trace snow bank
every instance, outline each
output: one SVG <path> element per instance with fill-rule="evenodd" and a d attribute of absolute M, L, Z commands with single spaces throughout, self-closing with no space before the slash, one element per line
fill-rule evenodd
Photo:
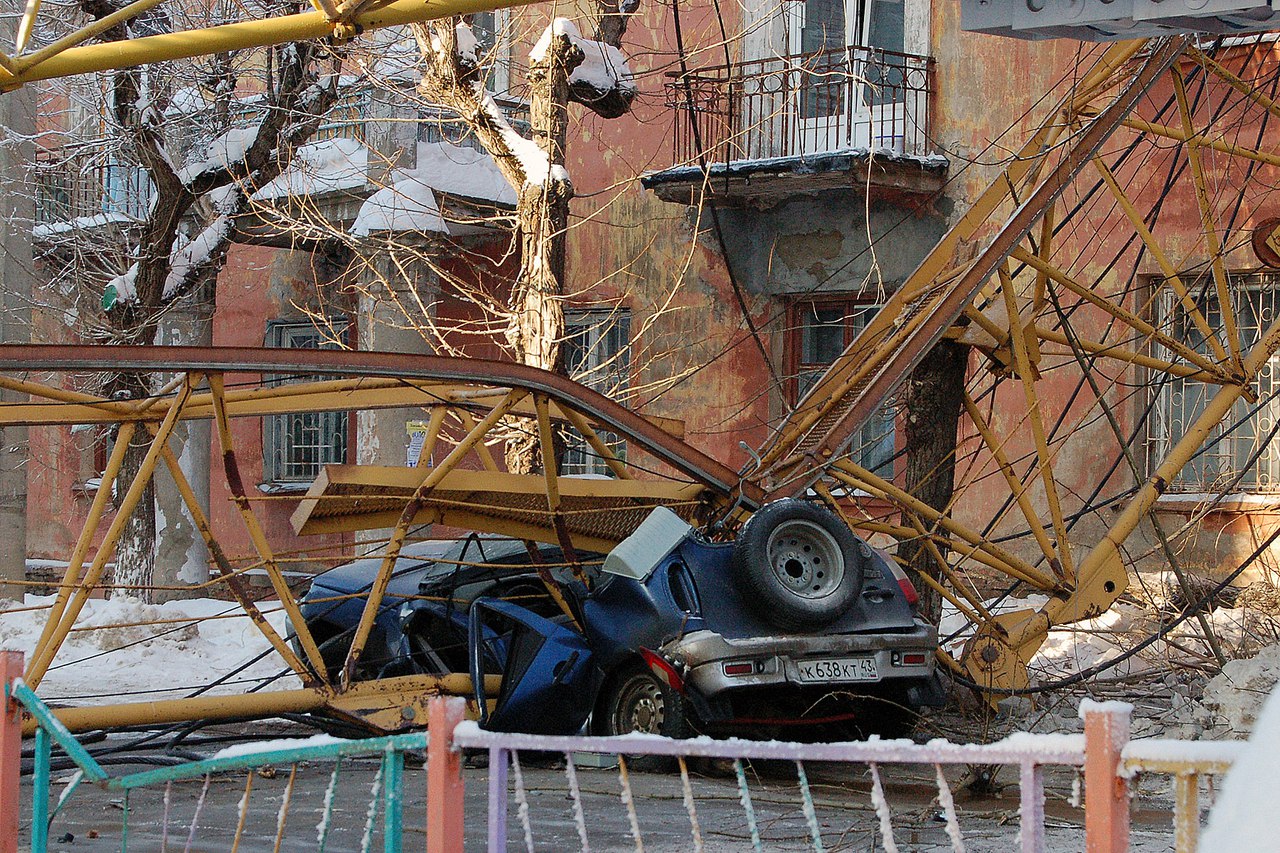
<path fill-rule="evenodd" d="M 1274 691 L 1266 701 L 1247 749 L 1241 754 L 1223 783 L 1222 789 L 1211 811 L 1207 827 L 1199 843 L 1199 849 L 1206 851 L 1233 851 L 1237 853 L 1260 853 L 1277 850 L 1274 802 L 1275 761 L 1280 754 L 1280 691 Z"/>
<path fill-rule="evenodd" d="M 347 189 L 359 188 L 366 185 L 369 160 L 369 150 L 358 140 L 346 138 L 334 138 L 304 145 L 298 148 L 289 169 L 254 193 L 253 199 L 266 200 L 282 198 L 294 195 L 315 195 Z"/>
<path fill-rule="evenodd" d="M 417 164 L 413 170 L 398 170 L 392 173 L 389 185 L 373 194 L 362 206 L 351 229 L 356 237 L 387 231 L 406 231 L 447 233 L 449 229 L 441 214 L 435 193 L 439 192 L 509 206 L 516 205 L 516 194 L 504 178 L 489 154 L 443 142 L 417 144 Z"/>
<path fill-rule="evenodd" d="M 289 738 L 257 741 L 229 746 L 212 755 L 212 759 L 220 759 L 233 758 L 277 751 L 328 745 L 349 742 L 324 733 L 305 738 Z"/>
<path fill-rule="evenodd" d="M 36 692 L 45 700 L 87 705 L 179 698 L 225 675 L 270 648 L 268 643 L 237 603 L 201 598 L 150 606 L 125 597 L 109 600 L 89 599 L 75 627 L 69 635 Z M 30 657 L 55 597 L 27 596 L 21 608 L 13 603 L 0 612 L 0 648 L 23 651 Z M 211 690 L 205 695 L 229 695 L 243 693 L 253 682 L 276 675 L 285 666 L 274 652 Z M 284 631 L 285 615 L 267 602 L 262 605 L 270 623 L 279 633 Z M 271 689 L 294 689 L 301 685 L 292 674 L 271 683 Z"/>

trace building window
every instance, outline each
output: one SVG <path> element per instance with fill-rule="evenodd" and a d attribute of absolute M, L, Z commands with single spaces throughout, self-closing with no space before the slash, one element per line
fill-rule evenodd
<path fill-rule="evenodd" d="M 1271 435 L 1280 415 L 1280 355 L 1274 355 L 1260 371 L 1255 388 L 1259 401 L 1238 400 L 1228 415 L 1208 433 L 1202 448 L 1173 481 L 1172 489 L 1185 492 L 1218 491 L 1229 488 L 1239 491 L 1271 491 L 1280 486 L 1280 449 Z M 1157 377 L 1159 398 L 1152 432 L 1153 466 L 1157 464 L 1203 411 L 1219 386 L 1189 379 Z M 1276 318 L 1280 303 L 1280 274 L 1239 274 L 1231 276 L 1231 293 L 1242 350 L 1247 353 Z M 1160 306 L 1171 335 L 1204 354 L 1211 352 L 1205 338 L 1173 294 L 1165 288 Z M 1211 279 L 1193 282 L 1184 278 L 1211 329 L 1222 329 L 1222 311 Z"/>
<path fill-rule="evenodd" d="M 797 302 L 792 306 L 788 349 L 790 353 L 793 403 L 801 399 L 883 306 L 879 303 L 851 298 L 851 299 Z M 879 408 L 874 416 L 853 436 L 849 456 L 854 463 L 886 479 L 892 478 L 895 449 L 895 420 L 893 406 L 887 402 Z"/>
<path fill-rule="evenodd" d="M 309 483 L 318 476 L 323 465 L 344 463 L 347 457 L 348 435 L 348 418 L 346 412 L 309 412 L 268 417 L 264 421 L 264 480 L 277 483 Z M 272 322 L 267 327 L 266 346 L 306 349 L 323 349 L 338 348 L 338 342 L 329 334 L 308 322 Z M 290 382 L 312 381 L 315 377 L 266 375 L 263 382 L 270 387 Z"/>
<path fill-rule="evenodd" d="M 630 316 L 627 310 L 566 312 L 566 331 L 563 347 L 566 369 L 575 380 L 614 399 L 619 399 L 629 384 L 630 364 Z M 560 472 L 569 475 L 612 475 L 608 465 L 575 429 L 565 429 L 566 450 Z M 626 442 L 615 433 L 599 433 L 600 437 L 618 459 L 625 459 Z"/>

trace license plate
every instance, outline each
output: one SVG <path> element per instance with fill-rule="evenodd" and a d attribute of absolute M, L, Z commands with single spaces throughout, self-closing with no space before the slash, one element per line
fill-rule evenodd
<path fill-rule="evenodd" d="M 800 680 L 806 682 L 841 682 L 874 681 L 879 679 L 875 657 L 850 657 L 844 658 L 806 660 L 798 662 Z"/>

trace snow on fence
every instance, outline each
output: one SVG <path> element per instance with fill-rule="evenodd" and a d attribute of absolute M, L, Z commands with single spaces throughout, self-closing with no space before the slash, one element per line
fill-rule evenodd
<path fill-rule="evenodd" d="M 1226 773 L 1244 744 L 1129 739 L 1129 704 L 1083 702 L 1084 734 L 1016 734 L 994 744 L 913 743 L 905 740 L 807 744 L 699 738 L 678 741 L 651 736 L 561 737 L 488 732 L 464 720 L 465 700 L 440 697 L 429 702 L 429 732 L 353 741 L 326 738 L 235 747 L 208 759 L 111 778 L 21 680 L 22 654 L 0 651 L 0 678 L 6 694 L 0 725 L 0 853 L 17 853 L 22 710 L 36 719 L 31 839 L 32 853 L 47 853 L 49 823 L 84 780 L 123 794 L 121 851 L 128 851 L 130 796 L 150 792 L 150 842 L 189 844 L 197 837 L 273 839 L 278 850 L 286 832 L 312 834 L 321 851 L 341 820 L 358 825 L 345 831 L 363 852 L 380 843 L 384 853 L 399 853 L 404 835 L 404 753 L 409 750 L 427 750 L 426 832 L 428 853 L 462 853 L 464 846 L 464 749 L 488 751 L 488 813 L 485 830 L 489 853 L 508 851 L 511 796 L 515 798 L 516 849 L 533 850 L 537 835 L 543 849 L 590 851 L 593 832 L 598 838 L 612 820 L 640 853 L 644 852 L 646 833 L 658 848 L 673 842 L 681 849 L 723 849 L 723 841 L 707 842 L 710 831 L 738 833 L 744 849 L 777 851 L 777 828 L 789 830 L 793 841 L 820 853 L 847 843 L 822 826 L 818 810 L 832 807 L 814 798 L 813 763 L 865 771 L 876 838 L 886 853 L 915 848 L 916 839 L 895 837 L 895 817 L 882 770 L 887 764 L 916 766 L 935 788 L 945 847 L 965 853 L 965 835 L 943 767 L 950 765 L 1001 765 L 1019 768 L 1018 848 L 1025 853 L 1045 852 L 1045 770 L 1052 767 L 1084 768 L 1086 849 L 1091 853 L 1128 852 L 1131 781 L 1138 773 L 1172 775 L 1175 793 L 1174 836 L 1177 853 L 1194 853 L 1199 827 L 1200 777 Z M 243 773 L 243 796 L 229 815 L 231 826 L 212 826 L 201 815 L 211 778 Z M 786 762 L 794 767 L 794 787 L 762 791 L 748 781 L 748 761 Z M 723 787 L 709 793 L 690 777 L 691 760 L 726 761 L 737 789 L 727 798 Z M 562 755 L 563 788 L 551 786 L 541 774 L 535 792 L 521 763 L 521 754 Z M 50 749 L 55 742 L 79 768 L 51 807 Z M 380 759 L 370 784 L 369 773 L 340 789 L 342 762 L 362 756 Z M 333 762 L 326 784 L 294 785 L 299 766 L 318 762 Z M 585 763 L 616 768 L 617 785 L 602 793 L 599 774 L 583 785 L 578 770 Z M 265 765 L 289 769 L 267 794 L 255 796 L 255 773 Z M 636 776 L 636 765 L 665 760 L 678 774 Z M 641 823 L 641 811 L 652 818 L 661 798 L 671 800 L 658 826 Z M 176 782 L 196 780 L 198 795 L 176 796 Z M 718 797 L 714 817 L 698 807 Z M 647 790 L 659 782 L 675 794 Z"/>

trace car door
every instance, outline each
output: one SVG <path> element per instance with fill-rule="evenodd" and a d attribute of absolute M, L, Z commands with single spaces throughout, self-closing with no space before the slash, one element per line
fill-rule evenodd
<path fill-rule="evenodd" d="M 591 650 L 583 636 L 571 627 L 543 617 L 513 603 L 483 597 L 474 602 L 469 611 L 468 648 L 471 676 L 481 716 L 481 725 L 491 730 L 546 734 L 573 734 L 580 730 L 590 713 L 597 679 Z M 488 706 L 483 675 L 497 672 L 502 674 L 502 683 L 492 710 Z"/>

